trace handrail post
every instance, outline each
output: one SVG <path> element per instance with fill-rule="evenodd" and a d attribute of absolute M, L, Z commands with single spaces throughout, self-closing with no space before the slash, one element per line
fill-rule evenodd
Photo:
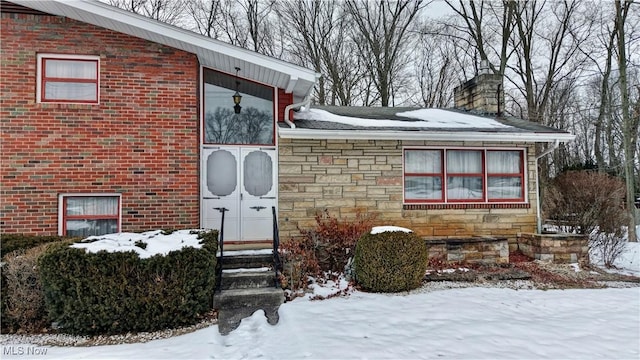
<path fill-rule="evenodd" d="M 216 273 L 217 278 L 217 282 L 216 286 L 219 290 L 221 286 L 222 275 L 223 259 L 224 235 L 224 224 L 225 212 L 229 211 L 229 209 L 222 207 L 215 207 L 214 210 L 218 210 L 221 214 L 221 222 L 219 238 L 218 244 L 219 242 L 220 255 L 218 258 Z"/>
<path fill-rule="evenodd" d="M 276 211 L 276 207 L 272 205 L 273 225 L 273 263 L 275 275 L 274 282 L 275 287 L 277 288 L 279 284 L 278 276 L 278 272 L 282 266 L 281 263 L 278 250 L 279 248 L 279 235 L 277 219 Z"/>

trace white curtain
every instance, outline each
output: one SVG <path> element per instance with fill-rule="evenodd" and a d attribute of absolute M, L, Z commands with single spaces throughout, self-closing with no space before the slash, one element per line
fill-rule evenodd
<path fill-rule="evenodd" d="M 490 175 L 491 173 L 498 174 L 517 174 L 521 173 L 521 163 L 520 159 L 521 153 L 520 151 L 487 151 L 487 171 Z"/>
<path fill-rule="evenodd" d="M 66 215 L 118 215 L 118 197 L 66 197 Z"/>
<path fill-rule="evenodd" d="M 523 196 L 522 193 L 522 182 L 520 177 L 488 177 L 488 195 L 489 199 L 519 199 Z"/>
<path fill-rule="evenodd" d="M 70 100 L 91 101 L 97 99 L 97 87 L 95 82 L 74 82 L 73 79 L 86 80 L 93 80 L 97 81 L 98 74 L 97 61 L 63 60 L 45 59 L 45 77 L 48 79 L 66 79 L 63 81 L 47 80 L 44 85 L 45 99 L 52 100 Z"/>
<path fill-rule="evenodd" d="M 447 176 L 447 198 L 455 200 L 478 200 L 483 198 L 483 182 L 481 176 Z M 482 151 L 478 150 L 449 150 L 447 153 L 447 173 L 470 174 L 482 173 Z"/>
<path fill-rule="evenodd" d="M 405 150 L 405 173 L 410 174 L 440 174 L 442 171 L 442 150 Z M 442 181 L 440 176 L 410 176 L 405 176 L 405 199 L 410 200 L 420 200 L 429 199 L 433 200 L 442 199 Z"/>
<path fill-rule="evenodd" d="M 405 173 L 429 173 L 436 174 L 442 172 L 442 165 L 441 156 L 442 152 L 439 150 L 405 150 Z"/>
<path fill-rule="evenodd" d="M 420 200 L 429 199 L 433 200 L 442 199 L 442 182 L 440 177 L 428 176 L 405 176 L 405 199 L 410 200 Z"/>
<path fill-rule="evenodd" d="M 118 215 L 118 197 L 66 197 L 66 215 L 71 216 L 90 216 L 103 215 L 112 217 Z M 114 233 L 118 231 L 118 219 L 66 219 L 66 235 L 71 236 L 80 236 L 101 235 L 110 233 Z"/>
<path fill-rule="evenodd" d="M 482 173 L 482 151 L 476 150 L 449 150 L 447 153 L 447 173 Z"/>

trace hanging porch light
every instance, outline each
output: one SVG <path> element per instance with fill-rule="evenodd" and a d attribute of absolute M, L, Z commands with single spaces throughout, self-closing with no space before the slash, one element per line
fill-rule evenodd
<path fill-rule="evenodd" d="M 240 105 L 242 97 L 238 91 L 240 83 L 238 79 L 238 72 L 240 71 L 240 67 L 235 67 L 236 73 L 236 91 L 234 95 L 232 96 L 234 104 L 234 110 L 235 114 L 240 114 L 242 108 Z"/>

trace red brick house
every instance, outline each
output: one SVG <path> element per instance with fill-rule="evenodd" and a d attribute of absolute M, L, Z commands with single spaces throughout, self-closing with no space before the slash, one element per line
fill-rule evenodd
<path fill-rule="evenodd" d="M 312 71 L 92 1 L 14 1 L 2 3 L 2 100 L 1 231 L 41 234 L 86 234 L 166 228 L 219 228 L 221 207 L 229 209 L 225 216 L 225 239 L 244 241 L 271 240 L 271 206 L 277 206 L 281 237 L 297 236 L 299 227 L 313 226 L 316 212 L 324 209 L 341 218 L 354 217 L 357 212 L 376 213 L 381 224 L 409 227 L 428 239 L 481 236 L 503 237 L 513 242 L 519 233 L 535 232 L 539 218 L 536 145 L 541 143 L 551 152 L 559 142 L 573 141 L 572 134 L 502 115 L 501 78 L 484 73 L 456 89 L 456 110 L 340 107 L 310 107 L 297 111 L 309 97 L 318 75 Z M 231 96 L 242 95 L 238 111 Z"/>
<path fill-rule="evenodd" d="M 171 228 L 219 227 L 219 221 L 211 208 L 230 205 L 217 203 L 206 185 L 219 174 L 217 162 L 227 163 L 242 158 L 244 165 L 275 163 L 276 153 L 275 122 L 283 120 L 285 107 L 308 96 L 318 76 L 312 71 L 136 15 L 96 1 L 2 1 L 1 61 L 2 106 L 1 231 L 7 233 L 58 234 L 79 234 Z M 239 213 L 227 214 L 227 233 L 231 238 L 258 239 L 271 236 L 271 206 L 276 204 L 276 168 L 274 164 L 269 192 L 256 197 L 246 192 L 244 204 L 269 208 L 247 218 L 253 225 L 239 224 Z M 229 229 L 241 225 L 257 231 L 240 236 Z M 241 93 L 241 114 L 235 114 L 232 94 Z M 221 157 L 207 158 L 222 146 L 227 148 Z M 231 163 L 240 179 L 242 167 Z M 260 186 L 251 183 L 256 177 L 249 177 L 247 186 Z"/>

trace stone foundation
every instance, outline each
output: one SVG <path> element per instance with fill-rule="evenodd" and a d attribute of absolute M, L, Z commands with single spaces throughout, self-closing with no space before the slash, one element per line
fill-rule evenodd
<path fill-rule="evenodd" d="M 509 248 L 507 238 L 483 237 L 471 237 L 469 238 L 426 239 L 430 259 L 440 257 L 444 259 L 448 262 L 458 262 L 477 263 L 494 264 L 509 263 Z"/>
<path fill-rule="evenodd" d="M 520 233 L 517 237 L 517 242 L 518 248 L 524 254 L 537 260 L 546 261 L 556 263 L 566 263 L 589 262 L 588 249 L 588 240 L 587 236 L 583 235 L 560 233 L 556 234 L 546 234 Z"/>

